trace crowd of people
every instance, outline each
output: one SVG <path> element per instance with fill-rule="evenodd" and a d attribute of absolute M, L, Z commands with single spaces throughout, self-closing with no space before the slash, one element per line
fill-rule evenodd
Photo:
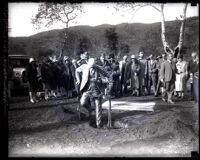
<path fill-rule="evenodd" d="M 99 83 L 100 93 L 105 97 L 108 91 L 106 87 L 105 88 L 106 83 L 103 83 L 106 78 L 105 73 L 112 74 L 112 90 L 110 94 L 115 97 L 119 97 L 128 95 L 137 96 L 144 96 L 153 94 L 156 98 L 161 93 L 162 100 L 169 103 L 174 104 L 172 97 L 176 96 L 180 99 L 183 99 L 186 91 L 186 83 L 189 79 L 191 86 L 191 98 L 194 99 L 193 88 L 193 76 L 198 73 L 199 66 L 199 59 L 196 52 L 191 53 L 192 59 L 189 61 L 184 60 L 182 54 L 175 59 L 172 54 L 167 54 L 163 53 L 161 56 L 157 56 L 150 55 L 146 58 L 143 51 L 136 55 L 134 54 L 129 57 L 126 55 L 123 56 L 121 61 L 113 54 L 108 54 L 102 53 L 99 58 L 94 58 L 94 65 L 98 66 L 99 70 L 97 70 L 97 79 L 101 79 L 102 83 Z M 87 64 L 90 57 L 87 51 L 80 55 L 80 60 L 72 59 L 67 56 L 63 56 L 63 58 L 58 58 L 53 54 L 44 58 L 39 62 L 30 57 L 30 62 L 27 68 L 27 75 L 30 86 L 30 101 L 33 103 L 38 101 L 36 94 L 39 91 L 44 91 L 44 99 L 47 100 L 62 96 L 69 98 L 82 95 L 80 88 L 82 82 L 86 78 L 81 75 L 85 66 L 82 64 Z M 81 76 L 76 75 L 78 70 Z M 82 65 L 82 70 L 79 69 Z M 101 74 L 101 71 L 106 72 Z"/>

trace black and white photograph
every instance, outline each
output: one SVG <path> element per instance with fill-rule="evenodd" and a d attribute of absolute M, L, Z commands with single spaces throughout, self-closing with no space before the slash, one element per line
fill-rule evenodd
<path fill-rule="evenodd" d="M 58 2 L 44 2 L 8 2 L 8 43 L 6 65 L 4 83 L 4 96 L 7 100 L 6 105 L 8 132 L 8 157 L 149 157 L 199 157 L 199 3 L 183 2 L 170 3 L 140 2 Z"/>

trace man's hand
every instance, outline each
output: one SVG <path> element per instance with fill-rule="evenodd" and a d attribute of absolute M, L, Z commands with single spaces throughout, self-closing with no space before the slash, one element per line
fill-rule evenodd
<path fill-rule="evenodd" d="M 165 79 L 160 79 L 163 84 L 164 80 Z"/>

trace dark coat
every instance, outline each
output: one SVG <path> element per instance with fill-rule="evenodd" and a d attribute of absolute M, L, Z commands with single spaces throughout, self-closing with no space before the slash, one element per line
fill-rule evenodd
<path fill-rule="evenodd" d="M 27 79 L 29 83 L 29 86 L 30 92 L 36 92 L 38 90 L 38 86 L 39 82 L 38 84 L 37 71 L 37 66 L 35 62 L 34 61 L 30 63 L 29 63 L 27 67 L 26 66 L 27 75 Z"/>
<path fill-rule="evenodd" d="M 52 90 L 56 89 L 56 83 L 54 74 L 54 70 L 52 62 L 49 60 L 47 60 L 43 62 L 41 66 L 41 73 L 42 81 L 45 85 L 45 88 L 48 89 Z"/>
<path fill-rule="evenodd" d="M 72 65 L 70 61 L 65 61 L 64 64 L 63 80 L 64 87 L 68 92 L 68 90 L 72 90 L 75 89 L 74 83 L 74 79 L 72 73 L 71 67 Z"/>

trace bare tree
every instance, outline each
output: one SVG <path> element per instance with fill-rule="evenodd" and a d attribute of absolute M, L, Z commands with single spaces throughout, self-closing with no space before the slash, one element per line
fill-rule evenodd
<path fill-rule="evenodd" d="M 153 7 L 154 9 L 160 13 L 161 17 L 161 38 L 164 49 L 164 50 L 168 55 L 168 53 L 172 53 L 175 56 L 180 55 L 181 50 L 183 45 L 184 37 L 184 33 L 186 17 L 187 5 L 188 5 L 186 2 L 184 6 L 182 15 L 180 15 L 181 27 L 180 26 L 179 40 L 178 44 L 173 50 L 172 48 L 169 44 L 166 39 L 165 24 L 164 6 L 164 4 L 160 4 L 146 3 L 117 3 L 116 7 L 114 8 L 117 10 L 119 10 L 120 7 L 125 8 L 127 8 L 123 11 L 128 11 L 133 13 L 133 17 L 141 8 L 149 6 Z"/>
<path fill-rule="evenodd" d="M 60 59 L 63 55 L 63 51 L 68 37 L 68 32 L 69 24 L 73 22 L 75 22 L 75 20 L 79 14 L 83 12 L 83 8 L 81 4 L 69 3 L 43 3 L 39 5 L 38 13 L 32 18 L 32 24 L 38 29 L 42 28 L 41 27 L 41 26 L 48 27 L 53 25 L 54 24 L 59 23 L 64 24 L 65 27 L 63 31 L 64 33 L 64 39 L 61 43 L 61 47 L 60 48 L 61 50 L 60 55 Z"/>

